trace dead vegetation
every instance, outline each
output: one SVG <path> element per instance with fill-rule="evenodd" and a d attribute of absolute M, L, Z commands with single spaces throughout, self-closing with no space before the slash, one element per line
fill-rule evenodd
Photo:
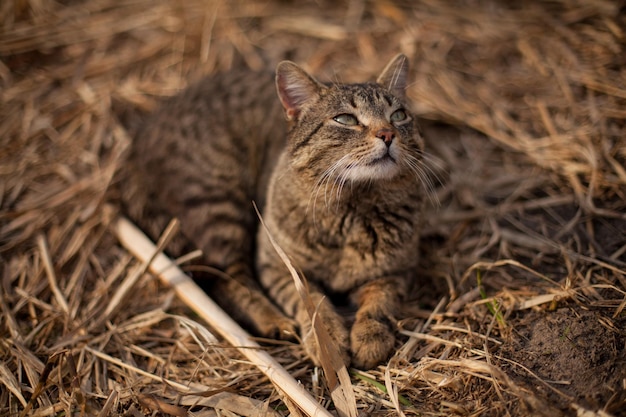
<path fill-rule="evenodd" d="M 371 1 L 200 1 L 97 0 L 91 1 L 11 0 L 0 3 L 0 334 L 0 415 L 196 415 L 298 415 L 297 407 L 233 346 L 212 336 L 197 317 L 120 244 L 112 228 L 117 217 L 115 173 L 125 165 L 121 157 L 140 115 L 200 76 L 241 64 L 262 69 L 288 57 L 327 79 L 359 80 L 372 77 L 391 56 L 401 51 L 410 57 L 415 81 L 408 92 L 424 121 L 440 206 L 430 208 L 424 233 L 420 282 L 399 329 L 398 352 L 387 365 L 367 373 L 352 370 L 352 382 L 359 412 L 369 415 L 479 416 L 571 415 L 588 416 L 626 416 L 626 54 L 626 8 L 621 1 L 533 1 L 517 6 L 509 2 Z M 322 406 L 334 413 L 326 377 L 311 365 L 298 345 L 261 341 L 263 348 L 281 363 Z"/>

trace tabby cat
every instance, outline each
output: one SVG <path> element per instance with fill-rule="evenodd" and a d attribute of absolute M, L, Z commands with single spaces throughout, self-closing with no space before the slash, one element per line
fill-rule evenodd
<path fill-rule="evenodd" d="M 212 281 L 211 295 L 232 315 L 265 337 L 292 337 L 297 326 L 308 353 L 316 361 L 316 346 L 306 311 L 294 287 L 293 280 L 258 223 L 252 201 L 257 204 L 272 235 L 309 282 L 309 288 L 323 322 L 343 354 L 345 362 L 367 370 L 388 358 L 394 346 L 394 331 L 400 306 L 416 268 L 422 199 L 423 143 L 414 118 L 407 109 L 405 93 L 409 60 L 399 54 L 387 66 L 375 82 L 356 84 L 321 84 L 293 62 L 280 62 L 273 78 L 270 74 L 236 70 L 203 80 L 167 102 L 148 119 L 133 143 L 130 160 L 135 189 L 128 201 L 130 215 L 153 234 L 172 216 L 180 218 L 183 235 L 203 251 L 203 263 L 223 272 Z M 343 296 L 358 308 L 350 331 L 326 294 Z"/>

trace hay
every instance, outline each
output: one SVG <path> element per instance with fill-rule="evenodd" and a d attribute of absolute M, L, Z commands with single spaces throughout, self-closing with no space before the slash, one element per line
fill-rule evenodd
<path fill-rule="evenodd" d="M 288 57 L 327 79 L 360 80 L 373 77 L 390 56 L 402 51 L 412 60 L 414 81 L 408 93 L 423 119 L 434 172 L 442 182 L 435 191 L 442 207 L 430 209 L 424 231 L 420 285 L 407 304 L 394 358 L 371 372 L 352 371 L 358 411 L 373 415 L 626 415 L 626 317 L 626 60 L 626 13 L 618 1 L 534 1 L 518 7 L 501 1 L 463 3 L 434 1 L 349 2 L 105 0 L 85 1 L 17 0 L 0 3 L 0 333 L 0 415 L 283 415 L 300 412 L 258 369 L 226 342 L 209 338 L 204 324 L 165 286 L 157 282 L 117 241 L 112 226 L 118 214 L 116 173 L 124 167 L 122 156 L 143 113 L 201 76 L 243 64 L 258 70 Z M 281 363 L 323 407 L 335 412 L 325 376 L 311 364 L 298 344 L 262 340 L 263 349 Z"/>
<path fill-rule="evenodd" d="M 212 300 L 203 292 L 197 284 L 161 252 L 162 248 L 151 243 L 147 237 L 126 219 L 122 218 L 116 222 L 114 228 L 117 236 L 123 244 L 139 258 L 170 287 L 174 289 L 177 295 L 181 299 L 208 324 L 217 330 L 222 337 L 241 352 L 248 360 L 259 368 L 278 389 L 308 415 L 328 415 L 310 395 L 290 376 L 288 372 L 269 355 L 261 350 L 261 346 L 252 340 L 251 336 L 231 318 Z M 206 331 L 205 339 L 210 343 L 216 343 L 217 339 L 212 334 L 202 327 L 193 322 L 193 327 Z M 167 236 L 173 233 L 177 223 L 173 222 L 171 227 L 167 227 Z M 341 366 L 346 373 L 345 366 Z"/>

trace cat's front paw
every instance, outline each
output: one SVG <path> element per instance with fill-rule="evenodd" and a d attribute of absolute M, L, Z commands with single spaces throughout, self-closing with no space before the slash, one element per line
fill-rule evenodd
<path fill-rule="evenodd" d="M 384 319 L 380 321 L 371 317 L 364 317 L 357 320 L 353 326 L 350 335 L 351 340 L 352 360 L 353 365 L 357 368 L 365 370 L 371 369 L 380 363 L 386 360 L 390 355 L 394 346 L 395 337 L 388 320 Z"/>
<path fill-rule="evenodd" d="M 341 317 L 333 311 L 329 310 L 325 310 L 319 317 L 321 318 L 321 323 L 326 329 L 330 337 L 331 342 L 339 351 L 342 360 L 346 367 L 350 365 L 349 342 L 349 335 Z M 308 355 L 316 365 L 320 366 L 319 353 L 319 349 L 316 338 L 311 326 L 311 321 L 307 314 L 299 314 L 297 318 L 301 328 L 302 342 L 306 350 Z"/>
<path fill-rule="evenodd" d="M 257 329 L 259 334 L 270 339 L 281 340 L 295 340 L 297 333 L 297 323 L 293 320 L 281 314 L 273 314 L 275 315 L 265 316 L 263 321 L 257 323 Z"/>
<path fill-rule="evenodd" d="M 267 299 L 263 295 L 250 300 L 244 311 L 239 311 L 240 315 L 238 319 L 250 327 L 256 335 L 267 338 L 279 340 L 295 340 L 297 335 L 297 330 L 298 326 L 295 320 L 286 316 Z"/>

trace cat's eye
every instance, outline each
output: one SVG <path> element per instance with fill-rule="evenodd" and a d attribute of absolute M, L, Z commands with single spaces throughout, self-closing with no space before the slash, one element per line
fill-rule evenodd
<path fill-rule="evenodd" d="M 402 109 L 398 109 L 391 114 L 390 119 L 393 122 L 400 122 L 405 121 L 408 117 L 407 113 Z"/>
<path fill-rule="evenodd" d="M 349 126 L 355 126 L 359 123 L 358 122 L 357 118 L 353 115 L 349 114 L 341 114 L 334 117 L 333 116 L 333 120 L 341 124 Z"/>

